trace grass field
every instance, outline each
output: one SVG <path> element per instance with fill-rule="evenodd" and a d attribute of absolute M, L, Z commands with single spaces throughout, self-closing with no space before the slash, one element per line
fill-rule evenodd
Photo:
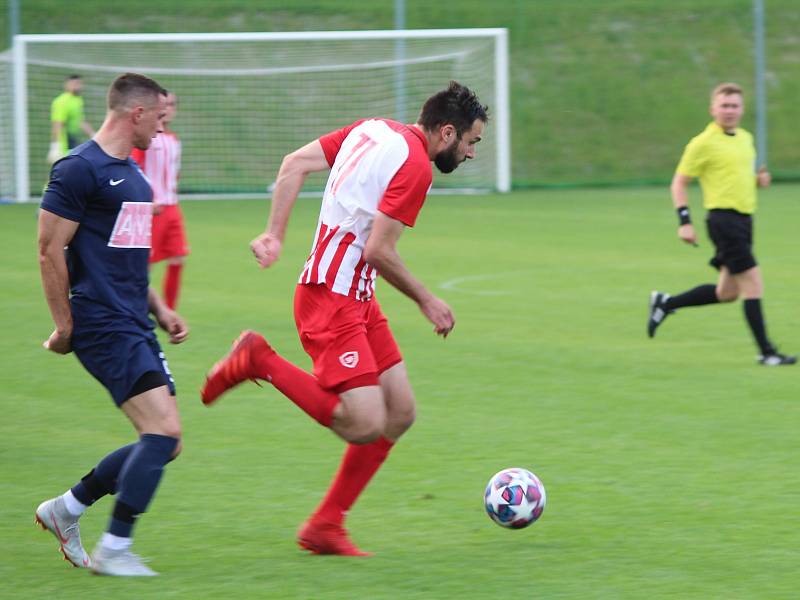
<path fill-rule="evenodd" d="M 448 340 L 437 339 L 415 306 L 384 284 L 377 291 L 406 357 L 419 405 L 419 418 L 352 512 L 348 524 L 357 543 L 377 554 L 366 560 L 306 556 L 294 545 L 294 533 L 321 496 L 339 460 L 342 444 L 273 390 L 246 384 L 209 410 L 201 405 L 197 392 L 205 372 L 243 327 L 258 328 L 287 357 L 307 367 L 291 318 L 291 289 L 309 246 L 319 203 L 302 199 L 296 207 L 282 261 L 269 272 L 256 269 L 246 244 L 261 229 L 268 210 L 265 201 L 185 203 L 192 250 L 180 307 L 193 329 L 188 343 L 166 349 L 177 381 L 185 433 L 185 452 L 168 470 L 152 509 L 138 524 L 136 547 L 162 575 L 154 580 L 124 581 L 91 577 L 61 561 L 53 538 L 33 528 L 33 510 L 41 500 L 66 490 L 106 452 L 132 440 L 130 428 L 102 389 L 72 358 L 49 355 L 40 346 L 52 327 L 37 277 L 34 206 L 0 206 L 2 229 L 3 417 L 0 421 L 0 576 L 3 598 L 261 598 L 300 599 L 597 598 L 796 599 L 800 480 L 797 474 L 800 368 L 770 369 L 757 366 L 739 304 L 690 309 L 670 318 L 653 341 L 645 336 L 646 300 L 653 287 L 675 292 L 713 279 L 705 237 L 697 249 L 679 244 L 666 189 L 515 193 L 508 196 L 431 197 L 416 229 L 405 233 L 400 249 L 413 271 L 452 305 L 459 323 Z M 765 308 L 772 337 L 789 352 L 800 349 L 800 320 L 797 315 L 797 187 L 777 186 L 762 194 L 755 241 L 767 284 Z M 494 472 L 511 465 L 536 471 L 547 487 L 548 505 L 541 520 L 528 530 L 506 531 L 491 523 L 482 510 L 483 486 Z M 111 503 L 105 498 L 81 520 L 84 542 L 91 549 L 104 527 Z"/>

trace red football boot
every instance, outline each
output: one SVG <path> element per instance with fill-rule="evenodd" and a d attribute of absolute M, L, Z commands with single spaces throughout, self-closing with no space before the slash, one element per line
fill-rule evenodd
<path fill-rule="evenodd" d="M 360 557 L 372 556 L 373 554 L 359 550 L 349 538 L 347 530 L 343 526 L 328 522 L 316 521 L 312 518 L 303 525 L 298 533 L 297 541 L 300 547 L 314 554 L 325 555 L 355 556 Z"/>
<path fill-rule="evenodd" d="M 253 357 L 261 354 L 274 352 L 264 338 L 256 332 L 247 329 L 235 340 L 229 353 L 214 365 L 207 375 L 206 381 L 201 391 L 202 402 L 206 405 L 210 405 L 228 390 L 247 380 L 251 380 L 256 383 L 257 376 L 254 368 Z"/>

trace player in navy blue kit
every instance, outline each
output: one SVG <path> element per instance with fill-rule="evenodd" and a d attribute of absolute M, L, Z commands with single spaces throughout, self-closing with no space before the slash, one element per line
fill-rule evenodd
<path fill-rule="evenodd" d="M 83 366 L 108 390 L 117 406 L 126 414 L 139 436 L 136 442 L 113 451 L 64 495 L 43 502 L 36 510 L 36 522 L 56 536 L 66 559 L 77 567 L 90 567 L 95 573 L 124 576 L 156 576 L 131 550 L 132 530 L 137 517 L 146 510 L 156 490 L 164 468 L 180 451 L 181 428 L 175 395 L 175 387 L 149 315 L 169 334 L 171 344 L 185 341 L 189 331 L 184 321 L 149 288 L 148 271 L 152 201 L 150 186 L 134 161 L 129 158 L 132 148 L 147 149 L 155 135 L 163 130 L 167 93 L 156 81 L 130 72 L 117 78 L 108 89 L 108 113 L 97 135 L 54 164 L 43 198 L 39 219 L 39 259 L 44 292 L 56 328 L 43 347 L 61 355 L 73 351 Z M 89 558 L 81 544 L 78 519 L 86 508 L 108 493 L 117 497 L 107 530 Z"/>

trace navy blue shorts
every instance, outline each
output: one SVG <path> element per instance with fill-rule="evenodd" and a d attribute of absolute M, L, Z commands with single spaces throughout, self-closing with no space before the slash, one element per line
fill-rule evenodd
<path fill-rule="evenodd" d="M 134 394 L 130 393 L 145 373 L 156 373 L 163 378 L 163 385 L 167 385 L 171 395 L 176 395 L 175 385 L 165 357 L 154 333 L 143 331 L 139 333 L 113 331 L 109 332 L 81 334 L 73 336 L 72 347 L 75 354 L 86 370 L 108 389 L 116 405 L 120 406 Z M 151 389 L 158 386 L 150 385 L 144 389 Z"/>

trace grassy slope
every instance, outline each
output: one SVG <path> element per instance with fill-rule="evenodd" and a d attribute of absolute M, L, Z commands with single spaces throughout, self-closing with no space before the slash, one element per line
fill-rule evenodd
<path fill-rule="evenodd" d="M 487 598 L 502 590 L 543 598 L 789 598 L 795 593 L 798 478 L 790 460 L 799 451 L 796 369 L 757 368 L 738 304 L 689 310 L 669 319 L 654 341 L 644 337 L 645 299 L 653 286 L 674 292 L 711 279 L 706 241 L 696 250 L 674 240 L 674 220 L 661 189 L 619 191 L 518 193 L 505 197 L 431 198 L 418 227 L 404 236 L 401 249 L 412 269 L 453 305 L 459 326 L 448 341 L 436 340 L 415 307 L 383 284 L 378 292 L 406 356 L 420 407 L 419 419 L 351 515 L 350 526 L 357 541 L 378 555 L 367 561 L 307 558 L 293 546 L 293 532 L 318 500 L 338 460 L 341 445 L 273 391 L 246 385 L 212 409 L 201 407 L 196 392 L 205 371 L 242 327 L 261 329 L 287 357 L 306 366 L 291 320 L 290 294 L 316 218 L 316 202 L 298 203 L 282 261 L 269 273 L 256 270 L 245 244 L 260 228 L 266 209 L 262 202 L 190 203 L 185 206 L 193 249 L 181 308 L 194 330 L 190 342 L 166 349 L 178 384 L 185 429 L 186 453 L 170 467 L 154 507 L 140 522 L 137 547 L 164 575 L 156 581 L 113 581 L 89 577 L 60 563 L 52 539 L 32 528 L 32 509 L 44 496 L 62 491 L 104 452 L 131 439 L 129 429 L 100 388 L 70 357 L 49 356 L 38 346 L 50 329 L 36 274 L 33 207 L 0 206 L 4 228 L 0 274 L 6 288 L 2 339 L 4 408 L 0 431 L 3 476 L 0 482 L 0 573 L 6 598 L 91 597 L 142 598 Z M 800 217 L 795 187 L 778 187 L 763 193 L 756 239 L 767 282 L 766 312 L 773 337 L 788 350 L 798 350 L 797 291 L 793 226 Z M 542 520 L 529 530 L 509 533 L 493 525 L 481 512 L 482 486 L 496 470 L 515 464 L 533 469 L 547 485 L 549 504 Z M 103 528 L 110 503 L 106 500 L 83 519 L 86 544 L 91 547 Z"/>
<path fill-rule="evenodd" d="M 516 184 L 668 180 L 686 141 L 706 124 L 707 91 L 720 80 L 736 80 L 752 91 L 752 0 L 677 0 L 665 3 L 636 0 L 540 0 L 511 0 L 490 6 L 477 0 L 462 0 L 455 10 L 452 5 L 410 0 L 406 1 L 408 28 L 508 27 L 510 31 L 513 132 L 513 176 Z M 299 0 L 288 5 L 272 0 L 261 2 L 187 0 L 169 5 L 154 1 L 124 3 L 108 10 L 97 0 L 69 4 L 52 0 L 32 0 L 22 3 L 22 28 L 25 33 L 64 32 L 316 30 L 389 28 L 393 27 L 393 1 Z M 799 121 L 797 65 L 800 42 L 795 34 L 800 24 L 793 0 L 771 0 L 767 3 L 767 52 L 771 166 L 781 176 L 797 175 L 800 153 L 791 124 Z"/>

